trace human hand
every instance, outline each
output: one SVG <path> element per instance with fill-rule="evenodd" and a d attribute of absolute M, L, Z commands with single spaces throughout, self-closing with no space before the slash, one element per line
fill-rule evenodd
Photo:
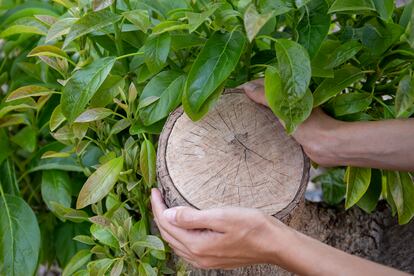
<path fill-rule="evenodd" d="M 274 218 L 266 215 L 255 209 L 229 207 L 204 210 L 198 210 L 188 207 L 177 207 L 168 209 L 164 203 L 159 189 L 152 189 L 151 203 L 155 219 L 162 236 L 169 244 L 177 254 L 195 267 L 206 269 L 217 268 L 226 269 L 261 263 L 277 263 L 277 250 L 282 247 L 283 242 L 282 233 L 290 231 L 288 227 Z"/>
<path fill-rule="evenodd" d="M 340 144 L 336 131 L 345 123 L 332 118 L 323 112 L 320 108 L 315 108 L 308 119 L 300 125 L 297 128 L 293 135 L 296 141 L 301 144 L 306 154 L 315 162 L 326 167 L 342 165 L 338 155 L 338 147 Z M 268 106 L 268 104 L 265 96 L 264 83 L 263 79 L 257 79 L 240 86 L 249 98 L 257 103 Z"/>

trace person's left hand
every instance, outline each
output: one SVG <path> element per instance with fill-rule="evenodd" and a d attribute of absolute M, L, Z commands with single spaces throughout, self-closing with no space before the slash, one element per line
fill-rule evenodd
<path fill-rule="evenodd" d="M 226 269 L 261 263 L 272 263 L 277 264 L 277 253 L 283 243 L 282 233 L 290 229 L 281 222 L 254 209 L 231 207 L 202 210 L 198 210 L 188 207 L 175 207 L 168 210 L 164 203 L 159 189 L 152 189 L 151 202 L 155 220 L 163 238 L 174 249 L 175 253 L 194 266 L 205 269 L 216 268 Z"/>

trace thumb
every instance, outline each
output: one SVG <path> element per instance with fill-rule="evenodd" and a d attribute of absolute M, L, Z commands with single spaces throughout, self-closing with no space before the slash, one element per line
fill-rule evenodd
<path fill-rule="evenodd" d="M 214 231 L 220 232 L 224 232 L 226 228 L 226 224 L 220 209 L 199 210 L 189 207 L 184 207 L 180 206 L 182 207 L 177 207 L 166 209 L 163 213 L 167 220 L 172 224 L 178 227 L 186 229 L 210 229 Z"/>
<path fill-rule="evenodd" d="M 268 105 L 265 95 L 265 92 L 262 79 L 258 79 L 260 80 L 256 80 L 249 82 L 248 82 L 240 86 L 239 88 L 244 90 L 244 91 L 249 98 L 255 102 L 261 104 L 265 106 L 269 106 Z"/>

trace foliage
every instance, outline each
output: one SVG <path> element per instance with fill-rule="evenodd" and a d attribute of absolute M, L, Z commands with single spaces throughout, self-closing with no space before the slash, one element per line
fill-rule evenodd
<path fill-rule="evenodd" d="M 250 79 L 265 77 L 266 94 L 272 110 L 283 120 L 289 133 L 308 117 L 312 108 L 320 105 L 333 116 L 342 120 L 376 120 L 411 117 L 414 112 L 414 77 L 412 71 L 414 55 L 413 3 L 397 8 L 391 0 L 295 0 L 214 0 L 176 0 L 92 0 L 17 1 L 3 0 L 0 6 L 0 204 L 5 212 L 0 213 L 0 274 L 15 275 L 34 274 L 38 263 L 51 263 L 56 259 L 64 270 L 63 275 L 111 274 L 150 275 L 175 273 L 168 265 L 169 249 L 151 230 L 151 215 L 148 208 L 149 190 L 155 183 L 155 152 L 158 135 L 169 113 L 182 103 L 187 114 L 194 120 L 201 119 L 214 104 L 225 87 L 234 87 Z M 329 193 L 345 193 L 347 209 L 355 204 L 367 211 L 373 210 L 381 193 L 398 216 L 400 223 L 406 223 L 414 216 L 414 185 L 409 173 L 348 168 L 347 172 L 333 171 L 334 175 L 323 180 Z M 337 189 L 338 175 L 345 175 L 346 189 Z M 337 203 L 344 197 L 336 195 L 330 202 Z"/>

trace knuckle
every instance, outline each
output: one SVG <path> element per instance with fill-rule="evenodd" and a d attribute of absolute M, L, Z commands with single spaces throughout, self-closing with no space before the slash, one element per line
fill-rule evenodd
<path fill-rule="evenodd" d="M 188 224 L 193 222 L 194 220 L 194 218 L 192 214 L 188 212 L 184 209 L 182 209 L 178 211 L 176 215 L 176 219 L 178 222 Z"/>

